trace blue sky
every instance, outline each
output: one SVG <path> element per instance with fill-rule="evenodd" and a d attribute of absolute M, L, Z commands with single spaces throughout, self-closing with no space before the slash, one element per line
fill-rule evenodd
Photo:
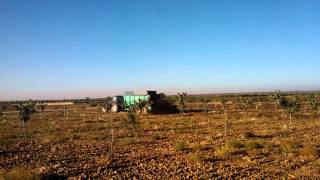
<path fill-rule="evenodd" d="M 320 0 L 227 0 L 221 1 L 207 0 L 143 0 L 98 0 L 94 1 L 76 0 L 32 0 L 26 1 L 0 0 L 0 100 L 27 99 L 98 97 L 119 94 L 126 90 L 154 89 L 170 94 L 180 91 L 195 93 L 270 91 L 274 89 L 289 90 L 311 90 L 320 89 L 320 78 L 319 74 L 320 64 Z"/>

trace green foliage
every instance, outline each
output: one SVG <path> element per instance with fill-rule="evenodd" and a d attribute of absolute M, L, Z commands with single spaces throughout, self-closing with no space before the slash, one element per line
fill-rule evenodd
<path fill-rule="evenodd" d="M 31 100 L 26 104 L 19 104 L 21 105 L 17 106 L 17 110 L 19 111 L 19 120 L 23 123 L 25 123 L 30 120 L 31 115 L 36 112 L 35 107 L 35 103 Z"/>
<path fill-rule="evenodd" d="M 97 106 L 97 102 L 95 100 L 91 100 L 90 103 L 90 107 L 96 107 Z"/>
<path fill-rule="evenodd" d="M 282 108 L 283 108 L 284 110 L 287 105 L 287 101 L 283 95 L 282 96 L 281 91 L 277 90 L 276 90 L 271 97 L 272 97 L 272 98 L 277 104 L 278 105 Z"/>
<path fill-rule="evenodd" d="M 280 91 L 275 91 L 273 95 L 272 96 L 273 100 L 283 109 L 288 113 L 292 115 L 297 113 L 299 111 L 300 107 L 300 105 L 297 100 L 292 100 L 290 101 L 282 95 Z"/>
<path fill-rule="evenodd" d="M 310 100 L 310 105 L 313 110 L 318 110 L 320 107 L 320 103 L 319 99 L 318 101 L 315 97 Z"/>
<path fill-rule="evenodd" d="M 287 102 L 285 109 L 288 113 L 292 115 L 297 113 L 298 111 L 299 113 L 300 108 L 300 104 L 296 101 L 290 101 L 292 102 Z"/>
<path fill-rule="evenodd" d="M 132 107 L 128 110 L 127 117 L 123 123 L 123 126 L 129 130 L 133 132 L 138 136 L 139 133 L 141 128 L 140 122 L 138 116 L 134 113 L 136 112 L 134 108 L 135 107 Z"/>
<path fill-rule="evenodd" d="M 176 97 L 177 99 L 177 101 L 181 115 L 184 111 L 185 105 L 185 98 L 187 95 L 188 94 L 184 92 L 182 93 L 177 93 Z"/>

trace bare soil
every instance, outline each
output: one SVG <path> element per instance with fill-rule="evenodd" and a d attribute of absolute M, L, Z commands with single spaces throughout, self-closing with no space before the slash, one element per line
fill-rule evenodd
<path fill-rule="evenodd" d="M 320 161 L 319 157 L 320 137 L 320 120 L 316 118 L 315 113 L 306 109 L 293 119 L 292 124 L 280 109 L 274 109 L 272 104 L 265 104 L 259 108 L 253 107 L 245 109 L 229 105 L 226 117 L 221 111 L 221 107 L 215 103 L 209 104 L 208 114 L 204 116 L 200 104 L 194 104 L 188 104 L 188 110 L 181 116 L 177 114 L 155 115 L 137 115 L 135 128 L 126 122 L 127 118 L 127 113 L 111 114 L 100 114 L 99 108 L 79 108 L 75 107 L 68 110 L 68 115 L 65 119 L 62 111 L 57 111 L 33 114 L 31 120 L 27 125 L 28 134 L 27 141 L 22 141 L 23 132 L 16 113 L 5 114 L 0 120 L 0 177 L 8 178 L 15 175 L 9 173 L 18 168 L 40 175 L 36 177 L 44 179 L 87 178 L 112 179 L 190 179 L 259 178 L 281 178 L 296 179 L 305 178 L 320 179 Z M 225 122 L 227 118 L 227 136 L 225 139 Z M 114 142 L 112 143 L 112 128 Z"/>

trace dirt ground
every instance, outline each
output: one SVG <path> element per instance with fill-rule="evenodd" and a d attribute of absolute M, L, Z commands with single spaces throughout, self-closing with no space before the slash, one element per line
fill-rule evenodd
<path fill-rule="evenodd" d="M 27 141 L 22 141 L 23 132 L 16 113 L 5 114 L 0 120 L 0 178 L 11 179 L 15 177 L 51 179 L 79 178 L 116 179 L 214 179 L 237 178 L 276 178 L 299 179 L 303 178 L 320 179 L 320 161 L 319 157 L 320 139 L 320 120 L 310 111 L 305 111 L 294 117 L 291 124 L 288 117 L 280 109 L 274 110 L 272 105 L 258 108 L 253 107 L 249 109 L 230 108 L 225 116 L 220 109 L 214 106 L 208 109 L 208 114 L 204 115 L 199 104 L 190 104 L 189 109 L 182 116 L 178 114 L 150 115 L 136 115 L 133 122 L 128 122 L 127 113 L 112 114 L 100 113 L 99 108 L 70 108 L 65 119 L 63 111 L 57 111 L 32 114 L 32 120 L 27 124 Z"/>

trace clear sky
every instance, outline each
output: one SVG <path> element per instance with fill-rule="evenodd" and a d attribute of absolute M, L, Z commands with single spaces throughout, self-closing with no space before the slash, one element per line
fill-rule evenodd
<path fill-rule="evenodd" d="M 126 90 L 154 89 L 167 93 L 182 91 L 193 93 L 239 92 L 282 90 L 320 90 L 320 0 L 192 0 L 44 0 L 0 0 L 0 100 L 92 97 L 104 97 L 121 93 Z"/>

